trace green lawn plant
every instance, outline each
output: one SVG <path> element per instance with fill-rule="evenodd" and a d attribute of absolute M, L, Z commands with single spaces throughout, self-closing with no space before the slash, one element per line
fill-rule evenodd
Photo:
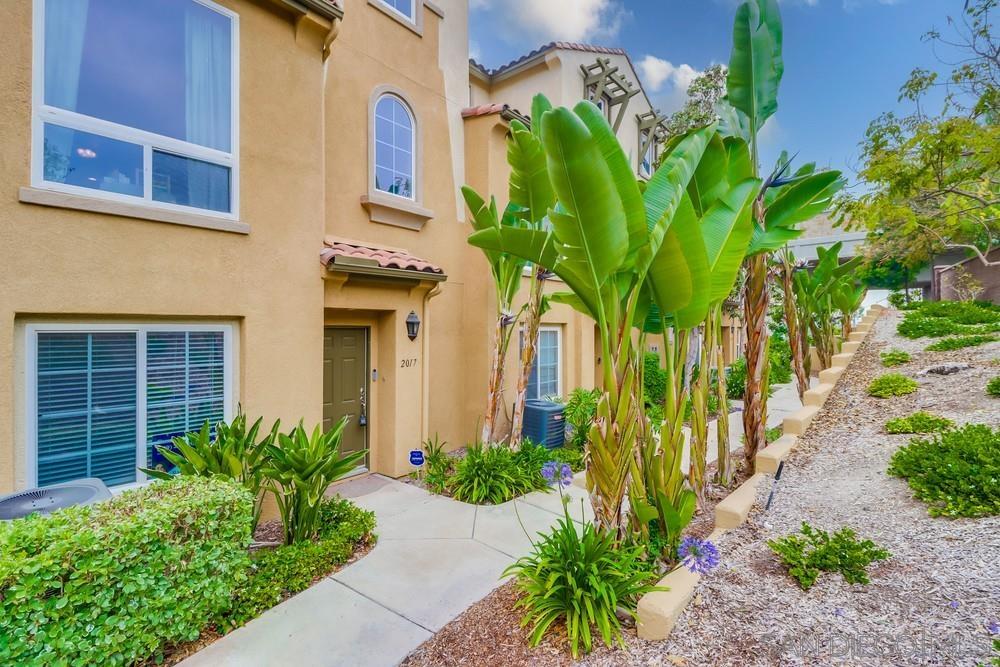
<path fill-rule="evenodd" d="M 947 430 L 926 438 L 913 438 L 908 445 L 897 450 L 890 461 L 888 474 L 906 479 L 916 498 L 928 504 L 929 514 L 933 516 L 960 517 L 982 517 L 1000 515 L 1000 430 L 981 424 L 971 424 L 960 428 Z"/>
<path fill-rule="evenodd" d="M 978 335 L 954 336 L 941 339 L 925 348 L 928 351 L 950 351 L 970 347 L 974 347 L 997 341 L 998 337 L 994 335 L 976 334 Z"/>
<path fill-rule="evenodd" d="M 794 534 L 768 541 L 768 545 L 779 557 L 789 573 L 799 584 L 803 590 L 808 590 L 815 582 L 821 572 L 839 572 L 846 582 L 853 584 L 869 584 L 867 568 L 872 562 L 888 560 L 891 554 L 870 540 L 860 540 L 851 528 L 845 527 L 832 534 L 803 522 L 800 534 Z"/>
<path fill-rule="evenodd" d="M 103 503 L 66 508 L 48 516 L 36 515 L 0 524 L 0 665 L 133 665 L 160 662 L 166 646 L 197 639 L 202 630 L 230 609 L 231 599 L 247 577 L 254 498 L 243 486 L 226 479 L 197 475 L 127 491 Z"/>
<path fill-rule="evenodd" d="M 600 398 L 600 392 L 596 389 L 589 390 L 581 388 L 577 388 L 570 393 L 565 404 L 563 415 L 565 423 L 569 425 L 569 430 L 567 446 L 583 451 L 587 444 L 587 439 L 596 414 L 598 402 Z"/>
<path fill-rule="evenodd" d="M 530 554 L 519 559 L 505 570 L 503 576 L 513 575 L 522 594 L 515 606 L 526 610 L 520 625 L 529 627 L 529 644 L 536 647 L 554 623 L 564 624 L 573 657 L 578 658 L 582 652 L 590 652 L 597 637 L 610 647 L 615 643 L 624 647 L 618 615 L 619 609 L 634 618 L 639 597 L 658 588 L 653 585 L 657 572 L 656 565 L 645 558 L 645 547 L 641 545 L 618 545 L 615 531 L 598 527 L 589 521 L 579 525 L 571 519 L 564 497 L 564 514 L 552 531 L 540 536 Z"/>
<path fill-rule="evenodd" d="M 507 443 L 499 443 L 489 448 L 480 442 L 469 445 L 465 454 L 455 465 L 455 472 L 447 481 L 448 488 L 455 500 L 475 504 L 499 504 L 534 490 L 543 490 L 547 487 L 540 473 L 541 465 L 550 458 L 543 447 L 524 440 L 519 450 L 513 450 Z"/>
<path fill-rule="evenodd" d="M 914 392 L 918 387 L 918 382 L 899 373 L 887 373 L 876 378 L 869 383 L 867 390 L 870 396 L 881 398 L 887 398 L 906 395 Z"/>
<path fill-rule="evenodd" d="M 902 350 L 896 349 L 891 349 L 880 354 L 882 365 L 886 367 L 893 367 L 908 363 L 911 359 L 910 354 Z"/>
<path fill-rule="evenodd" d="M 986 394 L 990 396 L 1000 398 L 1000 376 L 998 376 L 993 378 L 987 383 L 986 388 Z"/>
<path fill-rule="evenodd" d="M 364 461 L 366 450 L 345 453 L 341 452 L 342 435 L 349 418 L 344 417 L 325 433 L 318 424 L 310 435 L 301 423 L 289 434 L 279 434 L 276 443 L 266 444 L 267 461 L 262 471 L 269 489 L 274 495 L 283 525 L 285 544 L 314 539 L 319 529 L 319 515 L 322 499 L 330 485 L 348 474 Z"/>
<path fill-rule="evenodd" d="M 905 417 L 900 417 L 888 420 L 885 425 L 886 432 L 892 434 L 918 434 L 940 432 L 954 427 L 954 422 L 948 418 L 939 417 L 924 411 L 919 411 Z"/>

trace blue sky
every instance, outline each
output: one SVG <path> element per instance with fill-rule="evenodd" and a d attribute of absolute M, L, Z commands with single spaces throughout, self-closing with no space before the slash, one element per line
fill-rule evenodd
<path fill-rule="evenodd" d="M 870 120 L 883 111 L 905 108 L 897 102 L 898 89 L 915 66 L 942 69 L 929 44 L 922 42 L 920 37 L 933 26 L 946 31 L 948 16 L 960 14 L 963 0 L 780 0 L 785 29 L 784 52 L 786 66 L 776 118 L 764 132 L 764 159 L 770 164 L 782 148 L 799 153 L 800 158 L 843 170 L 853 183 L 858 145 Z M 626 48 L 654 102 L 666 111 L 679 107 L 691 77 L 711 64 L 728 61 L 731 44 L 731 27 L 737 0 L 471 0 L 470 50 L 475 59 L 493 68 L 552 40 L 566 40 Z"/>

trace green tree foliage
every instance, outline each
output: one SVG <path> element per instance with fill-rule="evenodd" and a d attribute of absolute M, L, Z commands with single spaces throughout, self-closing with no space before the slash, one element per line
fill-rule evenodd
<path fill-rule="evenodd" d="M 693 80 L 687 90 L 687 99 L 683 107 L 671 115 L 666 122 L 668 141 L 670 137 L 683 135 L 692 130 L 706 126 L 718 121 L 717 105 L 726 93 L 726 67 L 720 63 L 708 68 Z"/>
<path fill-rule="evenodd" d="M 851 226 L 867 230 L 866 256 L 872 261 L 894 260 L 911 269 L 918 268 L 949 247 L 963 248 L 974 254 L 986 253 L 1000 242 L 1000 66 L 1000 39 L 994 34 L 991 17 L 998 0 L 970 0 L 964 4 L 961 16 L 949 20 L 955 34 L 928 33 L 925 39 L 956 63 L 948 74 L 916 68 L 901 89 L 899 99 L 913 104 L 911 114 L 884 113 L 871 123 L 860 146 L 861 169 L 858 176 L 871 187 L 863 194 L 842 200 L 839 207 Z M 929 113 L 927 95 L 936 88 L 945 90 L 943 107 L 935 113 Z"/>

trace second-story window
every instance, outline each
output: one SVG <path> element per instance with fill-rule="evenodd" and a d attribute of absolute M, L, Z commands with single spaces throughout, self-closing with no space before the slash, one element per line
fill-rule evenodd
<path fill-rule="evenodd" d="M 237 214 L 237 15 L 207 0 L 35 0 L 37 42 L 35 62 L 33 186 L 83 195 L 229 217 Z"/>
<path fill-rule="evenodd" d="M 375 188 L 379 191 L 414 200 L 414 124 L 412 115 L 404 102 L 397 96 L 390 94 L 380 96 L 375 106 L 375 161 Z"/>
<path fill-rule="evenodd" d="M 413 0 L 379 0 L 384 4 L 403 16 L 410 21 L 414 21 Z"/>

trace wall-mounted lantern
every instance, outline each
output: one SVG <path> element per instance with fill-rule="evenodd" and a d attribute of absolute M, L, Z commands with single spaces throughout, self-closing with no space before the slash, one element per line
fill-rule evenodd
<path fill-rule="evenodd" d="M 405 321 L 407 333 L 410 340 L 415 340 L 418 334 L 420 325 L 420 320 L 415 311 L 411 311 Z"/>

